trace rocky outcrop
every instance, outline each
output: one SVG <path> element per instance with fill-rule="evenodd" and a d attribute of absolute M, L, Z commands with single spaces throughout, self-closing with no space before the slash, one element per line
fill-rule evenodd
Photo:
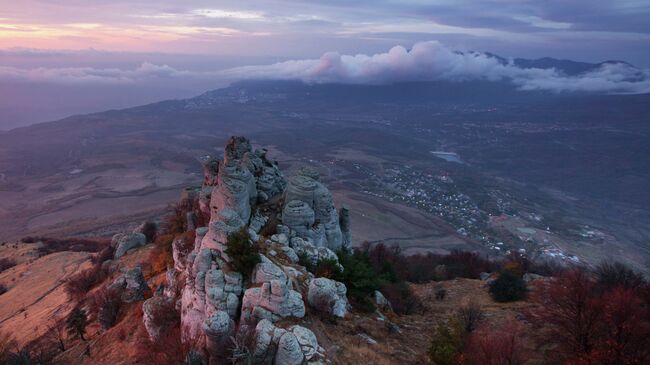
<path fill-rule="evenodd" d="M 160 299 L 147 301 L 147 317 L 145 326 L 152 337 L 158 336 L 161 330 L 154 325 L 152 314 L 158 304 L 174 301 L 180 310 L 182 340 L 196 349 L 198 354 L 209 363 L 221 362 L 232 337 L 240 336 L 247 329 L 254 329 L 258 343 L 254 356 L 260 360 L 253 363 L 282 364 L 317 364 L 326 358 L 312 331 L 300 326 L 293 326 L 285 329 L 274 326 L 280 319 L 305 316 L 305 302 L 302 295 L 308 295 L 307 284 L 313 276 L 301 266 L 291 264 L 299 261 L 299 255 L 305 255 L 314 262 L 324 259 L 337 260 L 334 250 L 350 245 L 349 230 L 349 212 L 342 209 L 340 215 L 333 203 L 331 194 L 321 182 L 318 171 L 310 167 L 301 168 L 288 184 L 276 164 L 267 159 L 265 150 L 253 150 L 249 141 L 242 137 L 232 137 L 225 147 L 223 159 L 209 158 L 204 164 L 204 185 L 195 191 L 200 212 L 210 217 L 207 227 L 196 227 L 194 242 L 187 242 L 179 238 L 173 242 L 174 268 L 167 273 L 168 285 Z M 242 229 L 249 233 L 252 241 L 262 246 L 265 253 L 251 273 L 245 273 L 250 281 L 246 290 L 242 273 L 235 272 L 226 251 L 229 235 Z M 328 303 L 318 309 L 342 317 L 347 311 L 346 288 L 340 283 L 328 281 L 321 286 L 317 280 L 308 291 L 317 304 Z M 201 221 L 202 215 L 192 215 L 192 222 Z M 188 218 L 187 229 L 195 228 Z"/>
<path fill-rule="evenodd" d="M 112 237 L 112 245 L 116 248 L 114 256 L 115 259 L 119 259 L 130 250 L 136 248 L 146 245 L 147 241 L 146 236 L 141 233 L 132 233 L 128 234 L 118 234 Z"/>
<path fill-rule="evenodd" d="M 283 224 L 290 228 L 298 237 L 310 240 L 316 247 L 326 247 L 336 251 L 343 247 L 344 241 L 339 220 L 339 215 L 333 203 L 331 193 L 323 184 L 319 182 L 317 173 L 312 169 L 302 169 L 298 174 L 290 178 L 284 195 L 285 203 L 282 216 Z M 348 244 L 350 240 L 349 236 L 345 244 Z"/>
<path fill-rule="evenodd" d="M 220 363 L 219 360 L 224 358 L 227 351 L 230 339 L 234 332 L 235 324 L 229 315 L 229 314 L 223 311 L 217 311 L 207 318 L 203 324 L 203 329 L 206 339 L 206 349 L 210 357 L 210 363 Z"/>
<path fill-rule="evenodd" d="M 121 275 L 116 278 L 110 286 L 113 289 L 118 290 L 121 294 L 122 301 L 126 303 L 131 303 L 144 300 L 146 293 L 150 290 L 144 278 L 144 276 L 140 267 L 135 267 L 135 268 L 127 270 Z"/>
<path fill-rule="evenodd" d="M 268 320 L 261 320 L 255 328 L 255 344 L 252 357 L 253 363 L 258 364 L 294 364 L 292 365 L 326 363 L 326 358 L 324 349 L 320 347 L 316 338 L 312 331 L 302 326 L 295 325 L 285 329 L 277 327 Z"/>
<path fill-rule="evenodd" d="M 166 331 L 177 322 L 177 319 L 174 307 L 174 302 L 172 298 L 159 295 L 157 295 L 143 302 L 143 322 L 151 341 L 158 341 Z"/>
<path fill-rule="evenodd" d="M 308 301 L 311 306 L 321 312 L 339 317 L 344 318 L 347 313 L 349 305 L 346 295 L 347 289 L 344 284 L 327 278 L 315 278 L 309 283 Z"/>
<path fill-rule="evenodd" d="M 305 314 L 304 302 L 300 293 L 290 288 L 286 281 L 276 280 L 270 280 L 272 281 L 263 283 L 261 287 L 255 287 L 246 290 L 242 301 L 241 316 L 242 323 L 255 323 L 260 320 L 265 319 L 269 320 L 273 322 L 284 318 L 293 317 L 302 318 Z"/>

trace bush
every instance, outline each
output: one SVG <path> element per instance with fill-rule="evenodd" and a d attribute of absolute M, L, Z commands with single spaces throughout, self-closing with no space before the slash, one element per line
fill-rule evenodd
<path fill-rule="evenodd" d="M 121 293 L 118 289 L 105 286 L 95 292 L 91 301 L 92 308 L 98 321 L 104 330 L 112 327 L 116 323 L 122 306 Z"/>
<path fill-rule="evenodd" d="M 455 250 L 447 255 L 437 255 L 432 253 L 411 255 L 407 256 L 403 254 L 398 246 L 388 247 L 381 243 L 373 245 L 366 242 L 362 246 L 362 252 L 366 253 L 375 271 L 384 274 L 386 278 L 392 282 L 405 281 L 420 283 L 436 280 L 445 280 L 457 277 L 478 278 L 480 273 L 493 271 L 497 265 L 483 258 L 477 253 Z"/>
<path fill-rule="evenodd" d="M 344 267 L 343 271 L 332 279 L 342 282 L 346 285 L 348 292 L 348 296 L 352 304 L 364 311 L 370 311 L 374 310 L 374 306 L 369 298 L 370 294 L 379 289 L 387 280 L 374 270 L 367 254 L 360 251 L 350 252 L 346 250 L 342 250 L 337 253 L 339 259 L 339 263 Z"/>
<path fill-rule="evenodd" d="M 541 329 L 540 333 L 543 341 L 553 346 L 552 356 L 557 363 L 596 364 L 636 364 L 647 363 L 650 358 L 650 350 L 647 345 L 647 339 L 650 335 L 650 312 L 648 307 L 644 305 L 638 291 L 627 289 L 621 286 L 605 292 L 598 290 L 597 283 L 587 271 L 580 267 L 567 270 L 553 280 L 538 283 L 532 299 L 537 304 L 531 314 L 531 322 Z"/>
<path fill-rule="evenodd" d="M 32 242 L 40 241 L 44 244 L 38 248 L 39 255 L 42 256 L 57 252 L 67 251 L 80 252 L 98 252 L 110 245 L 110 241 L 103 239 L 70 238 L 63 239 L 42 237 L 28 237 L 28 240 Z"/>
<path fill-rule="evenodd" d="M 323 277 L 333 279 L 341 277 L 342 273 L 341 269 L 337 260 L 328 258 L 319 260 L 315 263 L 313 263 L 310 256 L 304 253 L 299 256 L 299 264 L 303 265 L 308 271 L 312 273 L 317 277 Z"/>
<path fill-rule="evenodd" d="M 472 300 L 468 303 L 462 306 L 457 310 L 456 315 L 458 322 L 462 328 L 465 332 L 470 333 L 474 331 L 478 327 L 479 323 L 484 317 L 484 313 L 480 305 L 476 302 Z"/>
<path fill-rule="evenodd" d="M 402 314 L 412 314 L 420 305 L 418 298 L 413 293 L 409 285 L 405 282 L 401 282 L 397 283 L 388 283 L 382 286 L 380 290 L 382 293 L 390 303 L 395 313 Z"/>
<path fill-rule="evenodd" d="M 7 292 L 8 290 L 7 286 L 4 284 L 0 283 L 0 295 L 1 295 Z"/>
<path fill-rule="evenodd" d="M 71 312 L 66 321 L 66 329 L 68 333 L 71 337 L 77 337 L 85 341 L 84 337 L 88 323 L 86 312 L 82 309 L 77 307 Z"/>
<path fill-rule="evenodd" d="M 142 228 L 142 232 L 145 236 L 147 240 L 147 242 L 154 242 L 156 238 L 158 228 L 156 223 L 148 221 L 144 223 Z"/>
<path fill-rule="evenodd" d="M 0 273 L 12 267 L 16 266 L 17 262 L 13 259 L 9 258 L 4 258 L 0 259 Z"/>
<path fill-rule="evenodd" d="M 502 364 L 515 365 L 523 365 L 527 363 L 530 356 L 525 349 L 521 339 L 523 332 L 520 325 L 513 321 L 509 321 L 499 328 L 480 328 L 471 334 L 467 341 L 463 355 L 467 365 L 498 365 Z"/>
<path fill-rule="evenodd" d="M 225 251 L 231 261 L 234 270 L 241 273 L 245 279 L 250 276 L 254 268 L 254 266 L 261 262 L 258 246 L 251 242 L 250 236 L 246 228 L 242 227 L 240 230 L 229 235 L 227 239 L 227 246 Z"/>
<path fill-rule="evenodd" d="M 90 268 L 84 270 L 72 276 L 65 281 L 65 290 L 72 298 L 80 299 L 84 297 L 94 286 L 103 281 L 107 274 L 102 270 L 101 263 L 96 263 Z"/>
<path fill-rule="evenodd" d="M 503 270 L 498 277 L 490 286 L 489 291 L 495 301 L 500 302 L 508 302 L 521 300 L 526 297 L 528 290 L 526 284 L 522 278 L 522 277 L 508 270 Z"/>
<path fill-rule="evenodd" d="M 158 235 L 154 243 L 154 247 L 150 253 L 149 261 L 152 266 L 152 271 L 155 273 L 161 272 L 165 270 L 169 267 L 174 265 L 173 254 L 173 247 L 174 235 L 170 234 L 165 234 L 163 235 Z"/>
<path fill-rule="evenodd" d="M 630 289 L 635 290 L 643 287 L 646 283 L 643 274 L 636 272 L 624 264 L 617 262 L 613 262 L 602 261 L 595 269 L 597 288 L 604 292 L 616 288 Z"/>
<path fill-rule="evenodd" d="M 429 352 L 429 358 L 434 365 L 445 365 L 460 364 L 460 351 L 462 351 L 466 335 L 457 323 L 453 322 L 449 324 L 439 324 L 434 333 Z"/>

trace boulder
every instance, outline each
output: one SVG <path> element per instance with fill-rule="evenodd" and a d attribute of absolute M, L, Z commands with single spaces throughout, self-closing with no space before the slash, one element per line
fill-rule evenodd
<path fill-rule="evenodd" d="M 160 339 L 162 335 L 177 321 L 178 315 L 175 311 L 174 299 L 167 297 L 157 295 L 143 302 L 143 323 L 152 342 Z"/>
<path fill-rule="evenodd" d="M 126 303 L 131 303 L 144 300 L 145 294 L 150 290 L 144 278 L 142 271 L 140 267 L 135 267 L 135 268 L 128 270 L 123 274 L 116 278 L 111 285 L 111 287 L 120 291 L 122 301 Z"/>
<path fill-rule="evenodd" d="M 253 351 L 252 362 L 256 364 L 316 364 L 325 363 L 326 359 L 323 348 L 318 343 L 316 337 L 310 329 L 297 325 L 292 326 L 287 329 L 277 327 L 268 320 L 261 320 L 257 325 L 254 332 L 255 338 L 255 345 Z"/>
<path fill-rule="evenodd" d="M 283 280 L 271 280 L 271 282 L 266 282 L 260 287 L 249 288 L 245 292 L 242 301 L 241 318 L 244 323 L 255 323 L 260 320 L 267 319 L 273 322 L 283 318 L 292 317 L 302 318 L 305 314 L 304 302 L 300 293 L 289 288 L 289 284 Z"/>
<path fill-rule="evenodd" d="M 393 311 L 392 305 L 391 304 L 380 291 L 376 290 L 375 290 L 373 294 L 373 299 L 375 304 L 379 310 L 388 311 Z"/>
<path fill-rule="evenodd" d="M 140 247 L 146 245 L 147 241 L 145 235 L 141 233 L 131 233 L 129 234 L 122 234 L 114 236 L 112 241 L 114 241 L 116 249 L 114 256 L 115 259 L 118 259 L 124 255 L 128 251 L 134 248 Z"/>
<path fill-rule="evenodd" d="M 260 284 L 274 280 L 278 280 L 284 282 L 285 284 L 288 283 L 288 279 L 286 275 L 282 269 L 266 257 L 260 254 L 261 262 L 256 265 L 254 269 L 251 277 L 251 281 L 255 284 Z"/>
<path fill-rule="evenodd" d="M 349 305 L 346 295 L 347 289 L 344 284 L 327 278 L 316 278 L 310 281 L 308 292 L 308 303 L 314 308 L 321 312 L 343 318 L 347 313 Z"/>

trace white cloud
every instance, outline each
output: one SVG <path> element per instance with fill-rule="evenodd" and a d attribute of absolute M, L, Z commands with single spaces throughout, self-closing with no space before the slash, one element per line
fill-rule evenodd
<path fill-rule="evenodd" d="M 102 68 L 82 67 L 60 68 L 43 68 L 25 69 L 13 67 L 6 67 L 0 66 L 0 80 L 10 80 L 26 82 L 35 82 L 69 84 L 81 84 L 85 83 L 106 84 L 125 84 L 157 79 L 213 77 L 217 74 L 213 72 L 199 72 L 178 70 L 172 67 L 165 65 L 158 65 L 146 62 L 136 68 L 129 70 L 114 68 Z"/>
<path fill-rule="evenodd" d="M 650 77 L 647 72 L 641 71 L 623 63 L 605 64 L 593 71 L 576 76 L 567 76 L 555 69 L 524 69 L 511 64 L 504 64 L 495 58 L 480 52 L 456 52 L 435 41 L 417 43 L 409 50 L 401 46 L 395 46 L 385 53 L 370 55 L 341 55 L 335 52 L 327 52 L 319 59 L 293 60 L 262 66 L 248 66 L 229 69 L 222 72 L 225 77 L 232 79 L 299 79 L 307 82 L 322 83 L 332 82 L 345 83 L 378 84 L 405 81 L 433 81 L 437 80 L 454 81 L 473 80 L 510 81 L 522 90 L 548 90 L 558 92 L 570 92 L 579 91 L 613 93 L 641 93 L 650 92 Z"/>

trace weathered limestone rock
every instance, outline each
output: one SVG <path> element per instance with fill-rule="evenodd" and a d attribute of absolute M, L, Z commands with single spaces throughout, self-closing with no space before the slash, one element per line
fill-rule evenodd
<path fill-rule="evenodd" d="M 347 290 L 344 284 L 327 278 L 315 278 L 310 283 L 308 293 L 308 303 L 314 308 L 322 312 L 343 318 L 347 314 L 347 310 L 349 306 L 346 295 Z"/>
<path fill-rule="evenodd" d="M 266 282 L 260 287 L 251 288 L 246 290 L 242 302 L 242 308 L 241 317 L 243 322 L 248 323 L 255 323 L 260 320 L 267 319 L 273 322 L 283 318 L 292 317 L 302 318 L 305 314 L 305 309 L 301 294 L 298 292 L 290 289 L 286 281 L 276 280 L 270 282 Z"/>
<path fill-rule="evenodd" d="M 204 177 L 203 186 L 216 186 L 218 183 L 218 177 L 220 161 L 216 158 L 210 158 L 203 163 L 203 171 Z"/>
<path fill-rule="evenodd" d="M 305 176 L 312 179 L 313 180 L 318 182 L 320 179 L 320 174 L 317 169 L 314 168 L 310 166 L 304 166 L 299 169 L 297 175 Z"/>
<path fill-rule="evenodd" d="M 320 347 L 316 338 L 312 331 L 304 327 L 296 325 L 292 326 L 287 329 L 277 327 L 268 320 L 261 320 L 255 328 L 255 344 L 253 352 L 253 363 L 258 364 L 312 364 L 325 363 L 324 349 Z"/>
<path fill-rule="evenodd" d="M 116 250 L 114 256 L 115 259 L 119 259 L 121 257 L 129 250 L 146 245 L 146 236 L 141 233 L 129 233 L 131 234 L 126 234 L 118 235 L 114 236 L 114 240 L 116 244 Z"/>
<path fill-rule="evenodd" d="M 226 353 L 230 338 L 234 331 L 235 324 L 229 315 L 229 314 L 223 311 L 217 311 L 205 320 L 203 324 L 203 332 L 205 333 L 206 341 L 206 349 L 212 359 L 209 363 L 218 363 L 220 359 L 223 359 Z"/>
<path fill-rule="evenodd" d="M 343 243 L 343 235 L 340 228 L 339 217 L 330 192 L 324 185 L 310 177 L 316 175 L 302 169 L 300 174 L 290 178 L 285 193 L 285 206 L 283 210 L 282 221 L 301 238 L 310 238 L 316 246 L 324 246 L 334 250 L 340 249 Z"/>
<path fill-rule="evenodd" d="M 310 231 L 315 222 L 315 213 L 308 203 L 300 200 L 290 200 L 285 206 L 283 210 L 282 217 L 283 223 L 302 237 L 306 237 L 310 235 Z"/>
<path fill-rule="evenodd" d="M 218 186 L 213 190 L 211 198 L 211 216 L 216 217 L 220 211 L 227 208 L 237 212 L 242 221 L 247 222 L 249 221 L 251 211 L 250 206 L 250 197 L 247 184 L 239 180 L 231 178 L 223 178 Z"/>
<path fill-rule="evenodd" d="M 142 271 L 140 267 L 135 267 L 135 268 L 128 270 L 123 274 L 116 278 L 111 285 L 111 288 L 115 288 L 121 292 L 121 298 L 124 303 L 131 303 L 143 300 L 146 292 L 150 290 L 144 278 Z"/>
<path fill-rule="evenodd" d="M 295 237 L 291 239 L 290 246 L 294 251 L 297 255 L 304 255 L 311 260 L 312 264 L 316 264 L 319 260 L 335 260 L 338 264 L 338 258 L 336 254 L 328 248 L 324 247 L 317 247 L 312 243 L 310 239 L 305 240 L 299 237 Z"/>
<path fill-rule="evenodd" d="M 277 346 L 277 351 L 275 357 L 275 364 L 299 365 L 303 363 L 304 357 L 299 343 L 295 335 L 291 332 L 287 332 L 281 336 Z"/>
<path fill-rule="evenodd" d="M 207 233 L 204 237 L 201 244 L 201 248 L 208 248 L 218 250 L 224 255 L 225 253 L 225 246 L 227 242 L 227 237 L 232 233 L 237 232 L 240 228 L 244 226 L 244 222 L 236 211 L 229 208 L 224 208 L 219 211 L 209 223 L 209 229 Z"/>
<path fill-rule="evenodd" d="M 282 282 L 288 285 L 288 279 L 286 275 L 282 269 L 276 265 L 266 257 L 260 254 L 261 262 L 256 265 L 254 269 L 252 274 L 251 281 L 255 284 L 259 284 L 271 282 L 273 280 L 277 280 Z"/>
<path fill-rule="evenodd" d="M 157 295 L 143 302 L 143 322 L 151 340 L 152 341 L 157 341 L 177 320 L 174 307 L 174 299 L 167 297 Z"/>
<path fill-rule="evenodd" d="M 391 303 L 385 297 L 380 291 L 376 290 L 375 290 L 373 294 L 373 299 L 378 309 L 384 311 L 393 311 Z"/>

